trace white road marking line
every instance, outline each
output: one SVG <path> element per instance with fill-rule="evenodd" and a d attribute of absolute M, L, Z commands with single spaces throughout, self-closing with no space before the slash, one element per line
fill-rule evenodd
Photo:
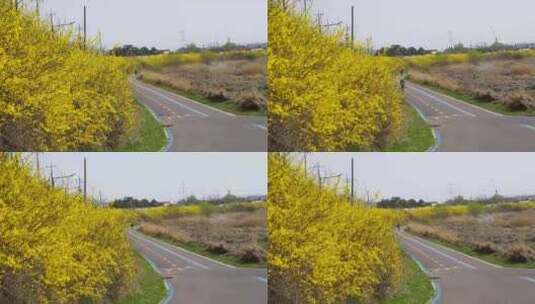
<path fill-rule="evenodd" d="M 202 112 L 198 111 L 171 98 L 167 96 L 160 92 L 148 87 L 144 86 L 139 86 L 139 87 L 149 91 L 157 95 L 158 96 L 167 100 L 174 103 L 180 107 L 181 107 L 189 111 L 197 114 L 203 117 L 209 117 L 209 115 Z"/>
<path fill-rule="evenodd" d="M 170 285 L 169 280 L 164 280 L 164 283 L 166 288 L 168 292 L 167 298 L 163 300 L 159 303 L 162 304 L 167 304 L 173 299 L 175 295 L 175 291 L 171 284 Z"/>
<path fill-rule="evenodd" d="M 265 283 L 269 282 L 268 281 L 267 279 L 262 277 L 256 276 L 255 278 L 260 281 L 261 281 Z"/>
<path fill-rule="evenodd" d="M 195 261 L 177 253 L 172 251 L 165 247 L 151 240 L 133 234 L 137 238 L 150 243 L 164 251 L 165 251 L 185 261 L 202 269 L 206 270 L 210 269 L 208 267 Z"/>
<path fill-rule="evenodd" d="M 417 91 L 436 101 L 441 103 L 457 111 L 469 116 L 474 117 L 478 117 L 474 114 L 464 110 L 445 101 L 440 99 L 437 97 L 421 89 L 414 87 L 412 87 L 412 89 Z"/>
<path fill-rule="evenodd" d="M 224 263 L 210 258 L 205 256 L 203 256 L 185 249 L 180 247 L 169 244 L 165 244 L 173 248 L 186 253 L 189 254 L 196 256 L 200 258 L 205 259 L 216 264 L 229 268 L 233 269 L 237 268 L 237 267 L 230 265 Z"/>
<path fill-rule="evenodd" d="M 511 117 L 510 115 L 506 115 L 499 113 L 494 112 L 478 106 L 472 104 L 464 101 L 457 100 L 454 98 L 450 96 L 438 92 L 434 92 L 433 90 L 433 93 L 441 95 L 448 98 L 456 101 L 456 102 L 464 104 L 477 110 L 479 110 L 498 117 L 504 117 L 508 116 Z M 417 87 L 413 87 L 411 88 L 415 88 Z"/>
<path fill-rule="evenodd" d="M 535 131 L 535 126 L 524 124 L 521 125 L 521 126 L 532 130 Z"/>
<path fill-rule="evenodd" d="M 209 110 L 215 111 L 226 115 L 232 117 L 237 117 L 237 115 L 218 109 L 204 104 L 200 102 L 196 101 L 181 95 L 165 90 L 163 90 L 159 88 L 154 88 L 161 91 L 178 97 L 184 99 L 188 101 L 196 104 Z M 138 81 L 138 83 L 142 83 L 140 82 Z"/>
<path fill-rule="evenodd" d="M 453 261 L 470 269 L 474 270 L 478 269 L 476 267 L 472 265 L 459 260 L 459 259 L 456 258 L 442 252 L 434 248 L 415 239 L 407 237 L 407 239 L 416 243 L 440 255 Z"/>
<path fill-rule="evenodd" d="M 256 124 L 252 125 L 260 129 L 268 131 L 266 130 L 268 130 L 267 127 L 259 124 Z"/>
<path fill-rule="evenodd" d="M 528 277 L 520 277 L 523 279 L 529 281 L 533 283 L 535 283 L 535 279 Z"/>

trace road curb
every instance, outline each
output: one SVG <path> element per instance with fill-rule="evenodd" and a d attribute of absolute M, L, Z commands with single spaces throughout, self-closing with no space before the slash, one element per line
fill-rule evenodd
<path fill-rule="evenodd" d="M 439 130 L 438 132 L 438 128 L 432 126 L 432 125 L 423 112 L 419 109 L 411 104 L 411 103 L 407 102 L 412 108 L 416 110 L 419 115 L 430 128 L 434 139 L 434 145 L 429 148 L 426 152 L 436 152 L 441 144 L 442 142 L 441 136 Z"/>
<path fill-rule="evenodd" d="M 150 265 L 160 276 L 162 276 L 166 290 L 166 296 L 158 303 L 161 304 L 167 304 L 173 298 L 175 293 L 174 289 L 171 284 L 168 283 L 168 279 L 163 278 L 163 276 L 161 272 L 157 267 L 154 262 L 147 257 L 143 254 L 138 252 L 138 254 L 142 256 Z"/>
<path fill-rule="evenodd" d="M 166 144 L 157 152 L 170 152 L 171 147 L 173 143 L 173 138 L 171 129 L 168 127 L 164 127 L 164 131 L 166 138 Z M 159 124 L 163 126 L 162 122 L 157 115 L 150 107 L 145 104 L 141 102 L 137 102 L 140 104 L 148 110 L 151 114 L 158 122 Z"/>
<path fill-rule="evenodd" d="M 429 277 L 434 291 L 434 295 L 433 296 L 427 303 L 428 304 L 442 304 L 442 292 L 438 279 L 433 278 L 427 268 L 418 260 L 411 254 L 406 250 L 403 251 L 415 262 L 425 275 Z"/>
<path fill-rule="evenodd" d="M 147 238 L 159 243 L 162 243 L 171 247 L 175 248 L 188 254 L 190 254 L 207 260 L 218 265 L 232 269 L 256 270 L 259 271 L 267 270 L 267 268 L 262 268 L 244 267 L 234 266 L 205 256 L 191 251 L 162 240 L 147 235 L 137 230 L 135 231 Z"/>

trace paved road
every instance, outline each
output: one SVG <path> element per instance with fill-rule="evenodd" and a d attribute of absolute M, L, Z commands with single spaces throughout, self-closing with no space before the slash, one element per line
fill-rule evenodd
<path fill-rule="evenodd" d="M 399 233 L 402 246 L 427 269 L 430 275 L 437 279 L 438 289 L 441 296 L 437 303 L 454 304 L 531 304 L 535 303 L 535 269 L 516 269 L 499 267 L 479 260 L 403 232 Z"/>
<path fill-rule="evenodd" d="M 434 126 L 437 136 L 437 144 L 436 151 L 449 152 L 535 152 L 535 117 L 517 117 L 498 114 L 469 104 L 408 82 L 406 90 L 407 100 L 412 106 L 419 110 L 429 123 Z"/>
<path fill-rule="evenodd" d="M 166 283 L 169 288 L 169 298 L 163 303 L 182 304 L 235 304 L 239 303 L 250 304 L 267 304 L 267 271 L 259 269 L 246 269 L 225 265 L 182 249 L 143 235 L 137 231 L 131 230 L 130 237 L 137 251 L 150 260 L 162 275 L 167 278 Z"/>
<path fill-rule="evenodd" d="M 166 150 L 170 152 L 263 152 L 267 151 L 267 126 L 266 117 L 238 116 L 212 108 L 159 88 L 132 79 L 131 83 L 138 100 L 150 108 L 162 123 L 167 126 L 170 142 Z"/>

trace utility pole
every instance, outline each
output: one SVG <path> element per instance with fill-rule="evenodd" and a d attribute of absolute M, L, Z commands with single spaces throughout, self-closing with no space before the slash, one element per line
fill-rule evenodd
<path fill-rule="evenodd" d="M 308 153 L 304 152 L 304 168 L 305 176 L 307 176 L 307 154 Z"/>
<path fill-rule="evenodd" d="M 318 164 L 317 169 L 318 180 L 320 189 L 321 191 L 322 183 L 322 179 L 320 171 L 320 168 Z"/>
<path fill-rule="evenodd" d="M 54 17 L 53 13 L 50 13 L 49 15 L 51 27 L 51 31 L 53 34 L 55 30 L 54 25 L 54 20 L 53 16 Z"/>
<path fill-rule="evenodd" d="M 87 162 L 85 157 L 84 156 L 83 172 L 84 178 L 84 182 L 83 193 L 84 201 L 86 200 L 87 196 Z"/>
<path fill-rule="evenodd" d="M 39 154 L 38 152 L 35 154 L 36 158 L 36 163 L 37 175 L 40 176 L 40 161 Z"/>
<path fill-rule="evenodd" d="M 53 169 L 54 166 L 50 166 L 50 180 L 52 188 L 56 187 L 55 186 L 54 176 Z"/>
<path fill-rule="evenodd" d="M 355 19 L 354 10 L 354 6 L 351 6 L 351 45 L 352 49 L 354 47 L 355 31 Z"/>
<path fill-rule="evenodd" d="M 351 200 L 353 203 L 354 199 L 354 158 L 352 158 L 351 161 Z"/>
<path fill-rule="evenodd" d="M 317 17 L 317 22 L 320 32 L 322 32 L 322 19 L 323 13 L 319 13 L 315 16 Z"/>
<path fill-rule="evenodd" d="M 87 7 L 88 6 L 84 5 L 83 15 L 84 23 L 84 31 L 83 44 L 83 48 L 86 49 L 87 37 Z"/>

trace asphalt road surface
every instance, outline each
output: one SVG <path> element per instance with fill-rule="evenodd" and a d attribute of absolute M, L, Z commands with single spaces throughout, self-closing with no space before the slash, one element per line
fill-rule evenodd
<path fill-rule="evenodd" d="M 153 113 L 167 129 L 169 143 L 165 150 L 170 152 L 267 152 L 267 121 L 265 117 L 239 116 L 210 107 L 170 92 L 132 79 L 131 82 L 138 100 L 151 109 Z"/>
<path fill-rule="evenodd" d="M 408 82 L 406 89 L 407 101 L 421 113 L 434 128 L 436 136 L 437 144 L 433 151 L 450 152 L 535 152 L 535 117 L 508 116 L 492 112 Z"/>
<path fill-rule="evenodd" d="M 263 269 L 255 269 L 239 268 L 223 264 L 146 236 L 132 229 L 129 233 L 134 246 L 138 252 L 148 259 L 166 280 L 168 291 L 168 298 L 162 303 L 167 304 L 236 304 L 240 303 L 249 304 L 267 304 L 267 271 Z"/>
<path fill-rule="evenodd" d="M 437 285 L 438 299 L 433 303 L 458 304 L 535 304 L 535 269 L 515 269 L 496 266 L 422 239 L 403 232 L 399 234 L 402 245 L 407 251 L 427 269 L 429 275 L 434 278 Z"/>

